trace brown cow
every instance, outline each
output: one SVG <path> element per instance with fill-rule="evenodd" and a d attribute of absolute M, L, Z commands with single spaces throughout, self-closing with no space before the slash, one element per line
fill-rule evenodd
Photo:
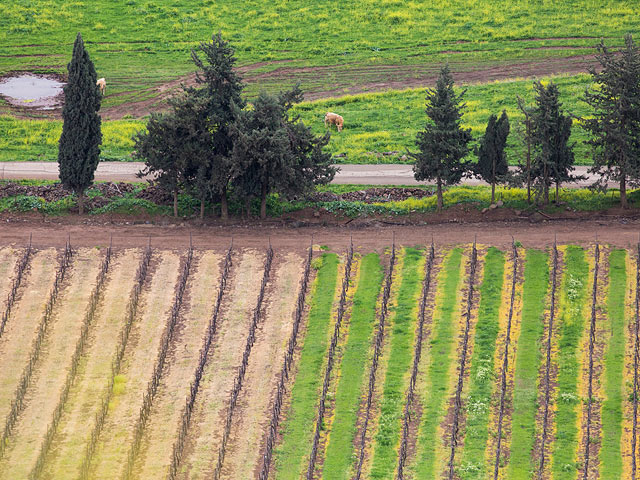
<path fill-rule="evenodd" d="M 344 123 L 343 117 L 335 113 L 329 112 L 327 112 L 324 118 L 324 123 L 326 128 L 328 123 L 329 124 L 335 124 L 339 133 L 342 130 Z"/>
<path fill-rule="evenodd" d="M 106 86 L 106 82 L 105 78 L 101 78 L 97 80 L 96 84 L 100 89 L 101 94 L 103 95 L 105 94 Z"/>

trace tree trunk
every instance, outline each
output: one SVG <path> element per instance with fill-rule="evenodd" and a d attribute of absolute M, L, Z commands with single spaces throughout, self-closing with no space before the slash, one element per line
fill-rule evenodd
<path fill-rule="evenodd" d="M 251 212 L 250 207 L 251 198 L 247 196 L 245 199 L 245 207 L 246 217 L 248 220 L 251 216 Z"/>
<path fill-rule="evenodd" d="M 178 190 L 176 189 L 174 189 L 173 194 L 173 207 L 174 217 L 178 217 Z"/>
<path fill-rule="evenodd" d="M 443 206 L 442 182 L 440 177 L 437 177 L 437 211 L 439 212 L 442 210 Z"/>
<path fill-rule="evenodd" d="M 267 187 L 266 182 L 263 182 L 261 190 L 261 200 L 260 215 L 261 219 L 265 219 L 266 217 L 266 207 Z"/>
<path fill-rule="evenodd" d="M 205 207 L 205 200 L 203 199 L 201 199 L 200 206 L 200 219 L 202 220 L 204 219 Z"/>
<path fill-rule="evenodd" d="M 531 148 L 530 131 L 530 127 L 527 121 L 527 153 L 526 157 L 527 179 L 527 202 L 531 205 Z"/>
<path fill-rule="evenodd" d="M 626 191 L 626 174 L 623 173 L 620 180 L 620 197 L 621 205 L 623 209 L 629 209 L 628 205 Z"/>
<path fill-rule="evenodd" d="M 548 205 L 549 203 L 549 180 L 548 167 L 545 163 L 545 165 L 543 169 L 543 201 L 544 205 Z"/>
<path fill-rule="evenodd" d="M 228 220 L 228 209 L 227 192 L 226 188 L 224 188 L 221 197 L 221 219 L 225 221 Z"/>
<path fill-rule="evenodd" d="M 80 191 L 79 193 L 78 191 L 78 202 L 79 214 L 82 215 L 83 215 L 84 211 L 84 191 Z"/>
<path fill-rule="evenodd" d="M 493 204 L 495 200 L 495 180 L 493 180 L 491 186 L 491 204 Z"/>
<path fill-rule="evenodd" d="M 559 187 L 560 183 L 558 179 L 556 182 L 556 195 L 555 202 L 557 206 L 559 203 Z"/>
<path fill-rule="evenodd" d="M 492 189 L 491 194 L 491 204 L 493 204 L 495 200 L 495 192 L 496 172 L 495 173 L 496 165 L 496 160 L 497 159 L 493 158 L 492 163 L 492 178 L 491 185 Z"/>

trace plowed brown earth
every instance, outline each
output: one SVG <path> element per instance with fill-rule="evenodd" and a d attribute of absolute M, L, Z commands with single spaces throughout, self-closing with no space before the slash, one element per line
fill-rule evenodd
<path fill-rule="evenodd" d="M 64 290 L 58 300 L 47 336 L 42 346 L 42 352 L 25 396 L 26 404 L 12 435 L 9 448 L 0 463 L 0 478 L 9 480 L 28 478 L 30 472 L 35 465 L 40 448 L 55 409 L 68 372 L 71 367 L 71 360 L 99 269 L 102 256 L 96 249 L 83 249 L 75 252 L 69 277 L 69 287 Z"/>
<path fill-rule="evenodd" d="M 209 251 L 202 254 L 196 253 L 194 257 L 195 267 L 185 293 L 186 306 L 177 327 L 174 344 L 167 359 L 167 367 L 161 381 L 155 403 L 150 414 L 136 473 L 136 478 L 143 479 L 166 478 L 171 460 L 172 446 L 179 428 L 184 402 L 189 393 L 190 386 L 199 357 L 199 353 L 213 309 L 220 279 L 220 264 L 221 256 Z"/>
<path fill-rule="evenodd" d="M 240 365 L 253 311 L 259 291 L 262 275 L 264 256 L 256 251 L 245 251 L 240 259 L 236 259 L 237 264 L 232 271 L 232 279 L 227 291 L 227 297 L 223 304 L 223 311 L 217 337 L 214 344 L 201 381 L 200 391 L 192 417 L 191 428 L 187 438 L 182 473 L 177 477 L 190 479 L 209 478 L 212 474 L 217 460 L 229 399 L 237 369 Z"/>
<path fill-rule="evenodd" d="M 54 281 L 56 270 L 55 266 L 57 253 L 54 249 L 47 249 L 36 253 L 31 264 L 31 270 L 25 281 L 23 296 L 14 308 L 5 328 L 3 336 L 0 340 L 0 384 L 0 422 L 3 426 L 9 412 L 21 374 L 28 360 L 32 343 L 36 336 L 38 326 L 43 314 L 48 295 Z"/>
<path fill-rule="evenodd" d="M 232 430 L 222 477 L 230 479 L 249 479 L 254 477 L 254 471 L 259 465 L 263 437 L 269 424 L 271 401 L 275 394 L 275 390 L 288 337 L 291 329 L 303 266 L 302 258 L 294 254 L 288 254 L 277 268 L 273 279 L 274 285 L 269 299 L 264 321 L 258 330 L 256 342 L 253 347 L 243 388 L 238 405 Z"/>
<path fill-rule="evenodd" d="M 126 463 L 127 455 L 142 402 L 142 395 L 151 377 L 161 338 L 172 304 L 180 270 L 180 259 L 178 255 L 169 251 L 163 251 L 161 258 L 161 262 L 156 268 L 147 291 L 143 292 L 142 300 L 143 304 L 139 312 L 128 343 L 123 366 L 119 378 L 114 387 L 114 394 L 112 402 L 94 458 L 91 478 L 110 480 L 119 477 Z"/>
<path fill-rule="evenodd" d="M 120 338 L 118 334 L 121 330 L 125 319 L 128 295 L 134 284 L 136 270 L 130 266 L 138 264 L 141 254 L 140 250 L 129 249 L 114 255 L 104 290 L 103 300 L 96 314 L 83 360 L 80 365 L 76 381 L 70 390 L 68 401 L 44 471 L 43 478 L 51 480 L 58 479 L 64 473 L 74 478 L 78 476 L 84 452 L 95 423 L 95 417 L 100 407 L 104 391 L 111 373 L 111 362 Z"/>

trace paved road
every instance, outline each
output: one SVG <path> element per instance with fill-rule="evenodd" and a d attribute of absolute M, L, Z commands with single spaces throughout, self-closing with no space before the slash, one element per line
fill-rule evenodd
<path fill-rule="evenodd" d="M 333 184 L 362 184 L 385 185 L 415 185 L 427 182 L 418 182 L 414 179 L 411 165 L 393 164 L 370 164 L 368 165 L 340 165 L 340 171 L 334 179 Z M 56 162 L 1 162 L 0 167 L 0 179 L 58 179 L 58 166 Z M 140 181 L 136 174 L 144 164 L 136 162 L 101 162 L 98 166 L 95 176 L 95 181 Z M 576 183 L 570 186 L 584 187 L 593 183 L 595 177 L 587 174 L 588 167 L 576 167 L 576 174 L 589 176 L 587 180 Z M 465 179 L 462 183 L 468 185 L 480 185 L 485 183 L 476 179 Z"/>

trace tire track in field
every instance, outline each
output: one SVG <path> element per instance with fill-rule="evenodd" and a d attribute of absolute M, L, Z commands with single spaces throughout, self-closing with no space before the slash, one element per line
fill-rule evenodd
<path fill-rule="evenodd" d="M 46 301 L 47 295 L 51 288 L 55 278 L 56 269 L 51 267 L 56 261 L 57 252 L 53 249 L 46 249 L 35 253 L 31 262 L 30 273 L 25 280 L 24 287 L 21 297 L 12 310 L 11 316 L 5 327 L 4 335 L 0 339 L 0 392 L 0 422 L 4 422 L 10 410 L 12 400 L 20 378 L 17 372 L 21 372 L 28 360 L 30 351 L 29 349 L 37 334 L 37 330 Z"/>
<path fill-rule="evenodd" d="M 354 480 L 360 480 L 366 452 L 368 427 L 371 412 L 373 405 L 374 396 L 376 385 L 376 378 L 380 357 L 384 346 L 385 334 L 385 326 L 388 313 L 388 304 L 391 293 L 392 282 L 396 260 L 396 248 L 394 243 L 392 246 L 388 272 L 385 280 L 374 346 L 373 358 L 370 369 L 367 395 L 364 413 L 364 419 L 360 431 L 358 460 Z"/>
<path fill-rule="evenodd" d="M 128 452 L 135 433 L 136 423 L 140 413 L 142 396 L 153 373 L 155 362 L 149 360 L 155 358 L 159 350 L 167 316 L 172 305 L 180 271 L 180 258 L 175 252 L 163 251 L 158 256 L 159 262 L 142 298 L 143 302 L 126 345 L 121 367 L 116 375 L 107 415 L 99 429 L 101 434 L 93 453 L 89 456 L 92 460 L 91 465 L 83 467 L 83 472 L 87 472 L 88 478 L 113 480 L 121 475 L 126 464 Z"/>
<path fill-rule="evenodd" d="M 72 366 L 71 364 L 77 340 L 79 339 L 83 322 L 100 268 L 102 257 L 96 249 L 81 249 L 74 252 L 73 265 L 64 281 L 69 283 L 60 294 L 43 340 L 40 353 L 24 396 L 25 402 L 12 433 L 10 444 L 0 465 L 0 478 L 13 479 L 26 479 L 36 464 L 42 443 L 45 440 L 48 428 L 64 389 L 65 380 Z"/>
<path fill-rule="evenodd" d="M 432 242 L 425 267 L 425 274 L 422 289 L 418 315 L 418 330 L 415 341 L 413 364 L 411 372 L 410 380 L 405 399 L 402 422 L 402 435 L 398 455 L 398 462 L 396 472 L 396 476 L 397 480 L 404 480 L 404 468 L 406 463 L 408 451 L 409 434 L 411 418 L 411 409 L 414 403 L 415 389 L 421 357 L 423 340 L 425 335 L 426 309 L 427 303 L 431 289 L 431 279 L 435 256 L 435 250 L 433 242 Z"/>
<path fill-rule="evenodd" d="M 263 255 L 253 250 L 245 250 L 234 268 L 234 275 L 230 282 L 231 288 L 228 295 L 222 301 L 222 316 L 220 320 L 219 331 L 215 338 L 205 366 L 188 433 L 185 442 L 182 465 L 175 478 L 201 479 L 212 477 L 215 467 L 216 455 L 219 450 L 224 426 L 225 408 L 232 390 L 235 375 L 242 362 L 243 346 L 251 320 L 251 315 L 260 286 L 261 276 L 257 273 L 263 269 Z"/>
<path fill-rule="evenodd" d="M 542 380 L 542 386 L 544 390 L 544 396 L 542 404 L 542 431 L 540 441 L 540 448 L 538 468 L 536 476 L 538 480 L 543 480 L 545 472 L 546 456 L 546 449 L 549 432 L 549 417 L 551 397 L 552 365 L 552 351 L 554 332 L 554 324 L 556 312 L 556 302 L 558 267 L 558 253 L 557 246 L 554 242 L 553 249 L 551 280 L 552 284 L 549 315 L 546 327 L 545 359 L 544 374 Z"/>
<path fill-rule="evenodd" d="M 75 475 L 79 473 L 82 461 L 82 456 L 90 439 L 100 407 L 105 381 L 110 376 L 113 353 L 121 336 L 113 334 L 120 331 L 125 323 L 127 303 L 122 300 L 128 297 L 136 279 L 136 272 L 129 267 L 140 262 L 140 251 L 127 250 L 114 256 L 110 270 L 102 301 L 102 308 L 98 309 L 94 325 L 88 339 L 88 346 L 80 365 L 77 378 L 70 390 L 67 405 L 56 434 L 52 440 L 51 453 L 44 465 L 43 478 L 52 480 L 67 472 Z"/>
<path fill-rule="evenodd" d="M 472 324 L 472 311 L 474 307 L 474 302 L 476 275 L 478 264 L 478 254 L 475 242 L 474 241 L 471 254 L 470 268 L 467 286 L 467 295 L 465 311 L 464 315 L 465 319 L 465 324 L 461 347 L 461 357 L 459 364 L 459 371 L 454 398 L 453 409 L 453 419 L 450 432 L 450 447 L 449 460 L 447 466 L 448 471 L 447 475 L 449 480 L 455 479 L 455 454 L 459 439 L 460 419 L 462 407 L 462 394 L 464 387 L 464 380 L 467 374 L 467 358 L 470 352 L 469 343 Z"/>
<path fill-rule="evenodd" d="M 512 249 L 512 279 L 511 283 L 509 307 L 506 331 L 502 366 L 500 377 L 500 395 L 497 432 L 496 436 L 497 440 L 493 476 L 494 480 L 498 480 L 499 476 L 500 463 L 502 454 L 502 442 L 504 418 L 506 406 L 509 368 L 509 359 L 510 353 L 509 349 L 511 342 L 511 334 L 514 310 L 514 306 L 516 299 L 516 288 L 518 280 L 519 265 L 520 265 L 517 247 L 514 242 Z"/>
<path fill-rule="evenodd" d="M 199 357 L 198 348 L 202 343 L 202 339 L 206 334 L 208 321 L 211 316 L 220 276 L 220 255 L 208 251 L 201 254 L 195 254 L 193 272 L 185 296 L 185 307 L 179 323 L 176 328 L 175 340 L 168 355 L 166 371 L 160 382 L 156 399 L 149 414 L 149 418 L 139 456 L 139 460 L 134 477 L 142 479 L 167 478 L 171 461 L 170 451 L 175 435 L 179 428 L 181 419 L 181 406 L 189 393 L 191 378 Z"/>

